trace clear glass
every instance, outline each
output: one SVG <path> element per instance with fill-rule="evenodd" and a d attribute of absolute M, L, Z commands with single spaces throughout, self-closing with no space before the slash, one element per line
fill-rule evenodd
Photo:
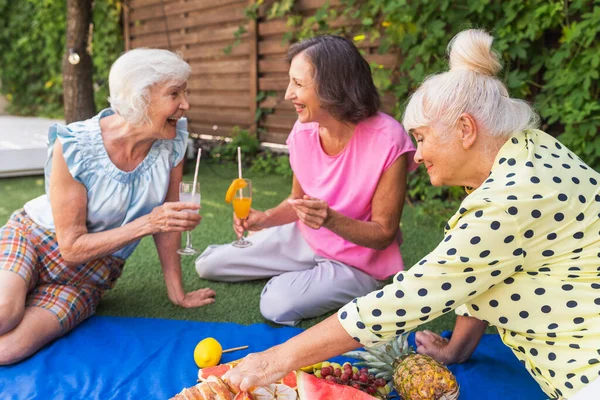
<path fill-rule="evenodd" d="M 198 181 L 196 184 L 195 190 L 193 190 L 194 186 L 194 182 L 181 182 L 179 186 L 179 202 L 189 202 L 201 205 L 200 185 Z M 176 250 L 178 254 L 185 255 L 192 255 L 199 254 L 198 250 L 192 247 L 191 239 L 191 235 L 190 231 L 186 231 L 186 244 L 185 248 Z M 199 212 L 199 210 L 184 210 L 187 212 Z M 192 192 L 195 194 L 192 197 Z"/>
<path fill-rule="evenodd" d="M 232 201 L 234 212 L 237 217 L 243 221 L 244 219 L 248 217 L 250 211 L 252 200 L 252 182 L 248 179 L 243 179 L 246 183 L 246 187 L 236 191 L 234 197 Z M 253 244 L 243 236 L 232 243 L 233 247 L 243 248 L 248 247 Z"/>

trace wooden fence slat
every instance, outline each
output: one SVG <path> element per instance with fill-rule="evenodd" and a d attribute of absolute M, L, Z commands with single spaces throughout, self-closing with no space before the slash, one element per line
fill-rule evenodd
<path fill-rule="evenodd" d="M 259 77 L 259 90 L 264 91 L 285 91 L 289 83 L 289 77 L 285 76 L 278 76 L 274 77 Z"/>
<path fill-rule="evenodd" d="M 236 26 L 230 26 L 232 27 L 216 28 L 212 27 L 186 33 L 170 32 L 170 40 L 173 47 L 177 46 L 195 44 L 214 43 L 220 41 L 227 41 L 232 44 L 234 40 L 234 33 L 239 28 Z M 168 44 L 166 34 L 163 32 L 150 35 L 146 35 L 138 37 L 132 37 L 131 44 L 133 48 L 140 47 L 154 47 L 165 46 Z M 246 38 L 248 34 L 244 34 L 240 38 Z"/>
<path fill-rule="evenodd" d="M 262 56 L 272 56 L 274 55 L 279 56 L 283 59 L 285 59 L 285 56 L 289 47 L 289 44 L 283 43 L 282 40 L 264 40 L 259 43 L 259 54 Z M 358 49 L 376 49 L 379 47 L 380 41 L 379 39 L 375 40 L 372 43 L 369 39 L 356 42 L 354 43 Z"/>
<path fill-rule="evenodd" d="M 259 73 L 258 58 L 258 24 L 256 20 L 251 20 L 248 25 L 249 43 L 249 85 L 250 97 L 249 102 L 251 115 L 256 115 L 257 107 L 256 100 L 258 93 L 258 77 Z M 252 130 L 253 132 L 257 132 L 258 124 L 257 126 L 257 121 L 253 121 Z M 253 4 L 255 0 L 248 0 L 248 4 L 249 6 Z"/>
<path fill-rule="evenodd" d="M 382 65 L 387 68 L 393 67 L 397 60 L 397 55 L 392 53 L 386 54 L 368 54 L 363 57 L 369 62 L 374 62 L 378 64 Z"/>
<path fill-rule="evenodd" d="M 322 7 L 326 4 L 324 0 L 295 0 L 294 5 L 294 9 L 304 13 L 314 11 Z M 263 18 L 268 16 L 266 15 L 275 1 L 265 1 L 259 8 L 259 16 Z M 337 8 L 342 2 L 339 0 L 331 0 L 327 2 L 328 7 L 332 7 Z"/>
<path fill-rule="evenodd" d="M 288 73 L 289 66 L 285 60 L 276 58 L 274 59 L 264 59 L 259 61 L 259 70 L 263 73 L 267 74 L 273 72 Z"/>
<path fill-rule="evenodd" d="M 244 9 L 235 5 L 231 5 L 206 11 L 190 13 L 186 16 L 180 15 L 171 17 L 167 17 L 166 21 L 169 31 L 179 30 L 192 27 L 213 25 L 225 23 L 240 23 L 245 22 Z M 135 22 L 130 29 L 132 35 L 139 35 L 162 32 L 166 30 L 164 18 L 147 21 L 138 25 Z"/>
<path fill-rule="evenodd" d="M 323 6 L 326 3 L 322 0 L 296 0 L 295 5 L 298 9 L 304 11 L 304 10 L 317 9 Z M 327 3 L 329 7 L 333 7 L 342 4 L 341 0 L 328 0 Z"/>
<path fill-rule="evenodd" d="M 131 37 L 129 29 L 129 24 L 131 20 L 130 15 L 130 9 L 128 6 L 124 6 L 122 10 L 123 14 L 123 24 L 124 46 L 124 50 L 127 51 L 131 49 Z"/>
<path fill-rule="evenodd" d="M 188 83 L 188 87 L 192 93 L 193 92 L 197 91 L 201 93 L 205 91 L 217 91 L 226 93 L 232 91 L 246 91 L 249 86 L 249 77 L 228 77 L 218 76 L 214 77 L 206 76 L 193 76 Z"/>
<path fill-rule="evenodd" d="M 236 124 L 234 125 L 242 124 L 251 125 L 254 121 L 254 115 L 251 115 L 248 110 L 236 109 L 215 108 L 201 107 L 203 108 L 190 109 L 187 113 L 191 121 L 196 121 L 211 124 L 218 124 L 222 123 L 227 124 Z"/>
<path fill-rule="evenodd" d="M 143 21 L 158 18 L 164 18 L 165 15 L 169 17 L 190 12 L 205 10 L 220 6 L 232 4 L 243 4 L 243 1 L 237 0 L 194 0 L 184 1 L 180 0 L 176 2 L 165 3 L 164 8 L 164 14 L 162 5 L 160 3 L 147 7 L 131 9 L 131 16 L 132 20 L 139 20 Z"/>
<path fill-rule="evenodd" d="M 158 4 L 161 4 L 161 0 L 127 0 L 126 3 L 131 9 L 147 7 Z M 173 2 L 182 1 L 180 0 L 164 0 L 164 4 L 175 3 Z"/>
<path fill-rule="evenodd" d="M 259 42 L 259 55 L 281 55 L 282 58 L 285 58 L 285 54 L 286 54 L 289 46 L 288 44 L 284 44 L 281 39 L 277 40 L 263 40 Z"/>
<path fill-rule="evenodd" d="M 295 120 L 297 119 L 297 114 L 270 114 L 265 117 L 264 121 L 264 125 L 269 127 L 278 128 L 282 130 L 291 129 Z"/>
<path fill-rule="evenodd" d="M 232 73 L 237 73 L 248 72 L 250 67 L 249 59 L 245 59 L 221 61 L 191 61 L 190 65 L 192 68 L 192 75 L 215 73 L 221 74 Z"/>
<path fill-rule="evenodd" d="M 226 124 L 212 124 L 198 123 L 190 122 L 189 126 L 189 130 L 192 136 L 201 134 L 226 137 L 231 137 L 231 133 L 234 126 L 237 126 L 242 129 L 249 129 L 251 125 L 245 124 L 247 125 L 241 124 L 236 125 Z"/>
<path fill-rule="evenodd" d="M 294 112 L 294 107 L 292 101 L 284 99 L 284 93 L 278 93 L 277 96 L 269 96 L 259 104 L 261 108 L 277 108 L 277 110 L 281 110 L 290 112 Z"/>
<path fill-rule="evenodd" d="M 259 24 L 258 30 L 261 37 L 267 36 L 280 35 L 286 32 L 291 31 L 295 32 L 298 29 L 288 27 L 286 21 L 279 19 L 272 19 L 274 20 L 264 21 Z"/>
<path fill-rule="evenodd" d="M 288 136 L 291 130 L 291 127 L 290 129 L 285 131 L 269 130 L 260 135 L 263 142 L 283 144 L 285 144 Z"/>
<path fill-rule="evenodd" d="M 239 56 L 249 56 L 251 44 L 247 39 L 245 41 L 233 47 L 229 54 L 225 54 L 224 50 L 226 46 L 222 43 L 212 44 L 188 45 L 186 49 L 186 55 L 188 60 L 222 59 L 234 57 L 239 58 Z"/>
<path fill-rule="evenodd" d="M 198 92 L 198 94 L 189 94 L 188 99 L 192 107 L 200 106 L 217 107 L 247 108 L 250 101 L 250 95 L 248 92 L 242 93 L 234 93 L 226 95 L 217 93 L 218 94 L 209 94 Z"/>

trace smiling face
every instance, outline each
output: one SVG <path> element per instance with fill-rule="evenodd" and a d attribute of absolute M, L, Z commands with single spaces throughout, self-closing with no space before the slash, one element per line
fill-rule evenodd
<path fill-rule="evenodd" d="M 151 122 L 149 125 L 155 139 L 174 139 L 176 136 L 176 126 L 179 119 L 184 116 L 185 111 L 189 110 L 190 106 L 187 99 L 187 83 L 177 84 L 171 82 L 156 85 L 151 88 L 150 93 L 150 101 L 148 107 L 148 116 Z"/>
<path fill-rule="evenodd" d="M 285 100 L 291 100 L 298 115 L 298 119 L 301 123 L 314 122 L 319 122 L 325 117 L 329 116 L 329 113 L 321 107 L 321 103 L 316 92 L 316 85 L 314 81 L 314 70 L 312 65 L 303 53 L 299 53 L 292 60 L 289 71 L 290 81 L 285 96 Z"/>
<path fill-rule="evenodd" d="M 466 184 L 460 177 L 464 164 L 464 151 L 458 131 L 447 132 L 447 136 L 443 133 L 437 131 L 430 127 L 420 127 L 412 130 L 411 132 L 417 143 L 417 149 L 414 156 L 415 162 L 423 164 L 427 170 L 432 186 L 461 186 Z"/>

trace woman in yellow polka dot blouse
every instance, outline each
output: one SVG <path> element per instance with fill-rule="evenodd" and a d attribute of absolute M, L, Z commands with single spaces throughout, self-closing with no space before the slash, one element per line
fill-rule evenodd
<path fill-rule="evenodd" d="M 407 272 L 398 273 L 390 285 L 346 305 L 334 316 L 283 344 L 261 353 L 251 355 L 226 377 L 243 388 L 276 380 L 288 371 L 331 357 L 362 345 L 368 346 L 403 333 L 453 310 L 472 317 L 460 317 L 451 342 L 447 345 L 430 333 L 419 333 L 420 350 L 450 362 L 463 361 L 457 351 L 469 357 L 487 324 L 496 326 L 503 341 L 515 354 L 550 398 L 569 398 L 589 384 L 599 385 L 600 356 L 600 175 L 550 135 L 536 129 L 536 115 L 525 102 L 510 98 L 504 84 L 494 76 L 501 70 L 496 53 L 491 51 L 492 37 L 483 31 L 469 30 L 458 34 L 450 44 L 450 70 L 427 79 L 411 98 L 404 116 L 404 125 L 414 136 L 418 145 L 414 160 L 425 165 L 433 185 L 466 186 L 469 194 L 446 226 L 444 239 L 437 247 Z"/>

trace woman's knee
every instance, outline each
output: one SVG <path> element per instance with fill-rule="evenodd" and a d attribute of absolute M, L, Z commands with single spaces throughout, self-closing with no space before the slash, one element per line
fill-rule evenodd
<path fill-rule="evenodd" d="M 198 274 L 200 278 L 211 280 L 218 276 L 218 267 L 215 257 L 200 255 L 195 262 L 195 267 Z"/>
<path fill-rule="evenodd" d="M 271 281 L 263 289 L 260 300 L 260 311 L 264 318 L 277 323 L 289 325 L 293 325 L 303 318 L 303 313 L 301 309 L 303 308 L 303 299 L 286 292 L 276 289 L 275 285 L 270 285 Z"/>
<path fill-rule="evenodd" d="M 211 246 L 204 251 L 195 261 L 195 268 L 200 278 L 211 280 L 218 280 L 225 275 L 224 273 L 230 264 L 228 256 L 225 247 L 226 246 Z"/>
<path fill-rule="evenodd" d="M 24 305 L 22 300 L 21 302 L 5 300 L 5 301 L 0 300 L 0 336 L 12 330 L 22 319 L 24 315 Z"/>
<path fill-rule="evenodd" d="M 268 297 L 261 297 L 260 304 L 260 311 L 263 317 L 267 320 L 282 324 L 285 323 L 289 323 L 298 319 L 292 317 L 294 307 L 285 299 L 272 299 Z"/>
<path fill-rule="evenodd" d="M 13 338 L 14 335 L 6 334 L 0 336 L 0 365 L 6 366 L 14 364 L 24 359 L 30 355 L 26 351 L 24 346 Z"/>

